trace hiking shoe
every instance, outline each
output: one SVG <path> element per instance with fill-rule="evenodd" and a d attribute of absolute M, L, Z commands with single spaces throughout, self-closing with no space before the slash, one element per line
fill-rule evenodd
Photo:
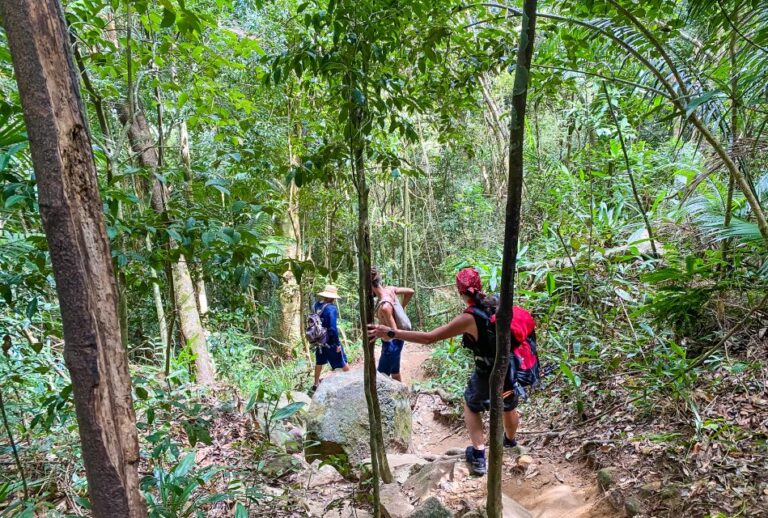
<path fill-rule="evenodd" d="M 517 442 L 516 439 L 508 439 L 507 435 L 505 434 L 504 433 L 503 440 L 503 444 L 504 448 L 513 448 L 517 446 Z"/>
<path fill-rule="evenodd" d="M 313 396 L 316 391 L 318 387 L 318 385 L 313 385 L 309 391 L 308 390 L 308 394 L 311 398 Z"/>
<path fill-rule="evenodd" d="M 475 454 L 475 449 L 471 446 L 466 447 L 466 460 L 470 465 L 471 471 L 474 475 L 481 476 L 485 475 L 487 472 L 486 460 L 485 455 L 481 456 Z"/>

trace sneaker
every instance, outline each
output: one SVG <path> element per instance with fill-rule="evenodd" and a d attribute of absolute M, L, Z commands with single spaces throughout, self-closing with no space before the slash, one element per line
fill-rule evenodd
<path fill-rule="evenodd" d="M 313 396 L 316 391 L 318 387 L 318 385 L 313 385 L 309 391 L 308 394 L 310 397 Z"/>
<path fill-rule="evenodd" d="M 466 460 L 470 465 L 472 473 L 478 476 L 482 476 L 487 473 L 486 460 L 485 456 L 476 456 L 475 449 L 471 446 L 466 447 Z"/>
<path fill-rule="evenodd" d="M 513 448 L 517 446 L 517 442 L 516 439 L 508 439 L 506 432 L 503 437 L 503 444 L 504 448 Z"/>

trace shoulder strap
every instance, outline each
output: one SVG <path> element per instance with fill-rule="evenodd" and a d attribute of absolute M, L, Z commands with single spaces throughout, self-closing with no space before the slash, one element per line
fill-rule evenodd
<path fill-rule="evenodd" d="M 323 303 L 316 311 L 317 316 L 318 315 L 321 315 L 329 303 Z"/>
<path fill-rule="evenodd" d="M 464 313 L 472 314 L 473 315 L 484 319 L 485 320 L 490 321 L 490 316 L 484 311 L 480 308 L 476 306 L 468 306 L 464 311 Z"/>

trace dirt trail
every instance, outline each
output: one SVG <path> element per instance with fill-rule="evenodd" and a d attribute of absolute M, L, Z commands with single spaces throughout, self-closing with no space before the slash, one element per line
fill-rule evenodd
<path fill-rule="evenodd" d="M 514 461 L 511 456 L 505 461 L 504 492 L 529 510 L 535 518 L 591 518 L 621 516 L 605 500 L 595 482 L 595 473 L 569 462 L 542 446 L 536 445 L 535 436 L 526 436 L 526 429 L 535 428 L 535 424 L 526 422 L 524 416 L 520 431 L 520 442 L 528 451 L 534 462 L 525 472 L 513 470 Z M 439 455 L 452 448 L 465 448 L 468 438 L 462 421 L 448 424 L 440 415 L 446 405 L 438 395 L 417 392 L 414 396 L 413 445 L 415 453 Z M 404 381 L 408 386 L 427 377 L 421 365 L 431 354 L 429 347 L 409 343 L 404 346 L 401 364 L 401 370 Z M 483 500 L 485 496 L 484 479 L 467 485 L 465 499 Z M 524 404 L 521 409 L 524 415 Z"/>

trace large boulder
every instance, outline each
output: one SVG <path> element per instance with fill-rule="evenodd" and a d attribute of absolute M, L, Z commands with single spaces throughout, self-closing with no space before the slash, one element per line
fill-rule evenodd
<path fill-rule="evenodd" d="M 307 415 L 307 456 L 314 458 L 345 454 L 352 464 L 360 464 L 366 457 L 370 457 L 368 412 L 364 389 L 363 371 L 359 369 L 350 371 L 335 373 L 322 381 L 315 393 Z M 410 444 L 412 428 L 412 415 L 407 387 L 401 383 L 378 373 L 377 384 L 384 439 L 387 450 L 405 452 Z"/>

